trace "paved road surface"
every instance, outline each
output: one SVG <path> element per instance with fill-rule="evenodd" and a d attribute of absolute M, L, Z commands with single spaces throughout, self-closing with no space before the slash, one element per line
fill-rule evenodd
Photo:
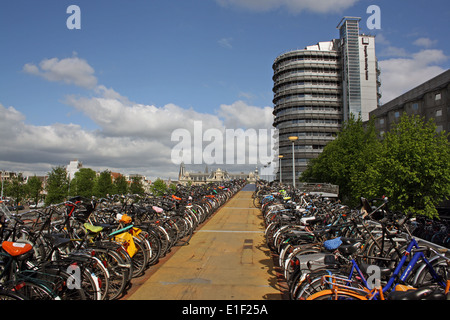
<path fill-rule="evenodd" d="M 279 301 L 282 297 L 277 282 L 277 278 L 269 250 L 265 244 L 264 233 L 264 227 L 259 210 L 253 207 L 252 194 L 251 187 L 247 187 L 238 193 L 209 220 L 192 238 L 189 245 L 180 248 L 155 272 L 133 292 L 131 292 L 125 299 L 134 300 L 260 300 L 266 299 Z"/>

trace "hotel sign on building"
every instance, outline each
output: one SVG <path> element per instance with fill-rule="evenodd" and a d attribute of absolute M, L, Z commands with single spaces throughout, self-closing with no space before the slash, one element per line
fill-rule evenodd
<path fill-rule="evenodd" d="M 361 101 L 361 116 L 363 121 L 367 121 L 369 118 L 369 113 L 377 108 L 379 104 L 379 89 L 380 84 L 379 75 L 379 70 L 375 52 L 375 37 L 366 35 L 359 35 L 360 43 L 359 47 L 360 67 L 360 79 Z"/>

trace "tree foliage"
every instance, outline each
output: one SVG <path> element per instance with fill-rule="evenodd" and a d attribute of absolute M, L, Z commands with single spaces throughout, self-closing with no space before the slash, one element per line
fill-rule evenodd
<path fill-rule="evenodd" d="M 132 177 L 130 187 L 129 189 L 130 193 L 135 194 L 142 194 L 144 193 L 144 189 L 142 181 L 142 178 L 139 176 L 134 176 L 136 177 Z"/>
<path fill-rule="evenodd" d="M 68 193 L 69 181 L 67 175 L 66 169 L 60 166 L 52 169 L 52 171 L 48 173 L 47 185 L 46 189 L 47 193 L 45 204 L 48 205 L 62 202 L 67 197 Z"/>
<path fill-rule="evenodd" d="M 14 176 L 6 187 L 7 194 L 12 198 L 13 198 L 16 205 L 20 204 L 26 195 L 27 191 L 26 185 L 23 183 L 24 181 L 22 174 L 18 174 L 17 176 Z"/>
<path fill-rule="evenodd" d="M 128 191 L 128 183 L 123 175 L 120 175 L 119 177 L 114 180 L 113 187 L 114 185 L 113 193 L 118 194 L 126 194 Z"/>
<path fill-rule="evenodd" d="M 162 179 L 158 178 L 152 184 L 150 188 L 153 194 L 158 196 L 163 195 L 167 192 L 168 188 L 166 184 Z"/>
<path fill-rule="evenodd" d="M 409 116 L 403 115 L 398 123 L 384 136 L 382 155 L 377 162 L 379 172 L 377 182 L 379 192 L 388 195 L 392 200 L 392 208 L 406 212 L 413 212 L 431 217 L 437 216 L 436 206 L 440 204 L 450 193 L 450 146 L 447 133 L 443 132 L 437 133 L 435 124 L 433 120 L 425 121 L 421 116 Z"/>
<path fill-rule="evenodd" d="M 106 197 L 106 195 L 115 193 L 114 186 L 112 181 L 111 172 L 107 170 L 102 172 L 101 172 L 97 179 L 96 180 L 94 187 L 94 193 L 96 197 Z"/>
<path fill-rule="evenodd" d="M 41 192 L 43 189 L 43 185 L 41 180 L 35 175 L 32 177 L 28 178 L 27 185 L 27 193 L 30 198 L 33 199 L 34 203 L 38 205 L 40 197 L 41 196 Z"/>
<path fill-rule="evenodd" d="M 387 196 L 392 209 L 404 212 L 411 212 L 432 217 L 437 216 L 436 206 L 440 204 L 450 193 L 450 149 L 447 133 L 436 133 L 436 126 L 432 120 L 425 122 L 422 117 L 403 115 L 398 123 L 394 126 L 390 132 L 386 133 L 381 141 L 377 139 L 373 123 L 364 126 L 361 120 L 352 118 L 346 123 L 336 139 L 327 145 L 320 156 L 310 162 L 306 171 L 302 174 L 301 179 L 310 182 L 326 182 L 339 185 L 341 198 L 348 204 L 356 205 L 361 196 L 369 198 Z"/>
<path fill-rule="evenodd" d="M 353 205 L 359 204 L 359 197 L 364 195 L 369 196 L 372 191 L 366 182 L 371 174 L 371 164 L 376 157 L 380 149 L 380 143 L 377 138 L 373 122 L 370 122 L 365 128 L 360 118 L 351 117 L 343 126 L 336 139 L 328 143 L 319 157 L 310 161 L 307 170 L 301 175 L 301 180 L 308 182 L 316 182 L 321 183 L 325 182 L 338 185 L 341 199 L 347 203 Z"/>
<path fill-rule="evenodd" d="M 88 198 L 94 196 L 94 188 L 96 181 L 96 172 L 89 168 L 81 168 L 75 173 L 74 177 L 70 183 L 70 191 L 71 195 L 76 195 Z"/>

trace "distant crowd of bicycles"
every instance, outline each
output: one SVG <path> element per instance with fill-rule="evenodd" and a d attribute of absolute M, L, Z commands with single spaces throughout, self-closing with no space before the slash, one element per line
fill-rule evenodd
<path fill-rule="evenodd" d="M 274 183 L 258 182 L 253 198 L 255 206 L 261 209 L 265 224 L 265 235 L 268 246 L 278 261 L 278 267 L 283 274 L 289 299 L 294 300 L 445 300 L 450 299 L 450 277 L 449 272 L 450 260 L 448 255 L 449 239 L 448 224 L 406 214 L 389 211 L 387 198 L 369 200 L 361 197 L 361 206 L 355 209 L 350 208 L 334 198 L 328 198 L 316 193 L 307 193 Z"/>
<path fill-rule="evenodd" d="M 212 214 L 245 185 L 245 180 L 235 180 L 226 183 L 184 187 L 179 185 L 173 194 L 162 196 L 154 196 L 118 195 L 100 199 L 89 199 L 75 197 L 61 203 L 19 214 L 10 212 L 4 204 L 0 204 L 0 300 L 117 300 L 124 296 L 132 284 L 132 279 L 143 275 L 150 268 L 155 265 L 175 247 L 188 244 L 197 227 L 206 221 Z"/>

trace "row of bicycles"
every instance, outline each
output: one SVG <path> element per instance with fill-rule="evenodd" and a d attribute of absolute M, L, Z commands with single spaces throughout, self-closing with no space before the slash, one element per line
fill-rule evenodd
<path fill-rule="evenodd" d="M 245 185 L 245 181 L 236 180 L 220 184 L 210 184 L 203 186 L 178 187 L 173 194 L 161 196 L 117 195 L 100 199 L 87 199 L 80 197 L 74 197 L 61 203 L 19 214 L 11 213 L 4 204 L 0 204 L 0 300 L 116 300 L 122 298 L 132 284 L 132 279 L 142 275 L 175 247 L 189 244 L 190 239 L 198 226 L 203 223 L 221 206 Z"/>
<path fill-rule="evenodd" d="M 276 183 L 259 183 L 254 194 L 254 205 L 261 209 L 266 228 L 265 233 L 267 244 L 275 257 L 286 282 L 289 299 L 295 300 L 450 300 L 450 277 L 449 272 L 450 260 L 447 248 L 423 240 L 413 235 L 411 231 L 417 229 L 419 219 L 410 214 L 406 215 L 398 212 L 390 212 L 388 199 L 384 198 L 369 200 L 361 197 L 361 206 L 354 209 L 342 204 L 337 199 L 286 188 Z"/>

